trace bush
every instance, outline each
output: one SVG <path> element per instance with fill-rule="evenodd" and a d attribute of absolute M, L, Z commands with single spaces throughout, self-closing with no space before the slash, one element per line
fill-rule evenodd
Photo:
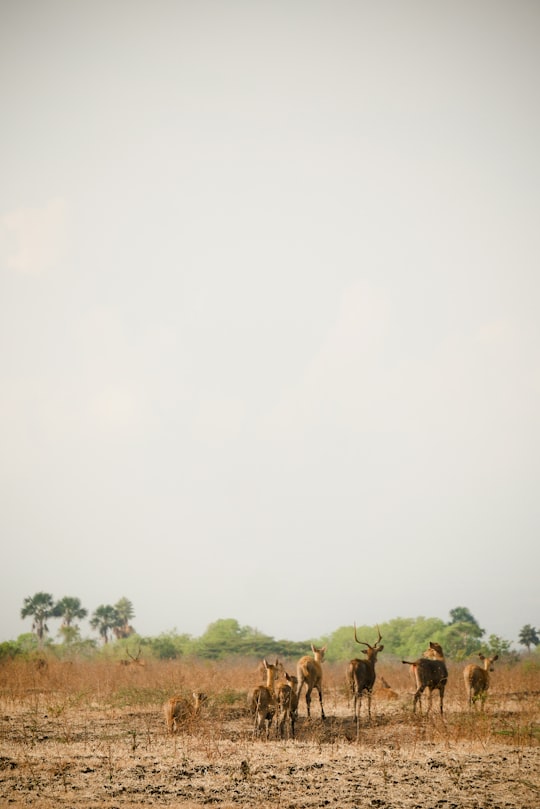
<path fill-rule="evenodd" d="M 21 649 L 15 641 L 8 641 L 0 643 L 0 663 L 9 660 L 13 660 L 16 656 L 21 654 Z"/>

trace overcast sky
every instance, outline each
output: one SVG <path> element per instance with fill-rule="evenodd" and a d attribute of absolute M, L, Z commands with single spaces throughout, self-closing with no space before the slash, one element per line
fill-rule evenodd
<path fill-rule="evenodd" d="M 89 611 L 125 596 L 134 603 L 136 630 L 148 636 L 174 629 L 198 636 L 216 619 L 231 618 L 280 639 L 317 638 L 353 621 L 368 625 L 398 617 L 435 616 L 446 620 L 455 606 L 467 606 L 485 630 L 515 642 L 523 624 L 539 625 L 540 451 L 540 93 L 540 6 L 536 0 L 349 2 L 226 0 L 93 2 L 6 0 L 0 5 L 0 533 L 3 551 L 0 641 L 30 630 L 31 621 L 19 618 L 24 598 L 40 591 L 79 597 Z"/>

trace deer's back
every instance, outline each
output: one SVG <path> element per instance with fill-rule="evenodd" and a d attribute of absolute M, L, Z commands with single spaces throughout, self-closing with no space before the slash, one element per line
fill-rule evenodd
<path fill-rule="evenodd" d="M 292 688 L 289 684 L 285 683 L 280 685 L 276 697 L 278 705 L 281 710 L 293 710 L 293 695 L 294 693 Z"/>
<path fill-rule="evenodd" d="M 254 689 L 250 697 L 250 706 L 253 713 L 272 710 L 275 706 L 275 699 L 274 694 L 268 687 L 260 685 Z"/>
<path fill-rule="evenodd" d="M 322 675 L 322 665 L 309 656 L 305 656 L 300 659 L 297 666 L 297 672 L 299 683 L 303 681 L 312 682 L 316 682 L 320 680 Z"/>
<path fill-rule="evenodd" d="M 165 704 L 165 713 L 169 716 L 173 717 L 176 719 L 187 719 L 193 712 L 193 705 L 184 696 L 172 696 Z"/>
<path fill-rule="evenodd" d="M 351 688 L 357 687 L 359 690 L 363 690 L 364 688 L 371 689 L 375 681 L 375 673 L 374 666 L 370 665 L 367 660 L 356 658 L 350 661 L 348 669 L 348 677 Z"/>
<path fill-rule="evenodd" d="M 444 660 L 423 658 L 416 661 L 415 668 L 418 678 L 424 687 L 434 687 L 446 684 L 448 677 L 448 671 Z"/>
<path fill-rule="evenodd" d="M 483 690 L 486 690 L 489 684 L 489 673 L 475 664 L 471 664 L 465 668 L 464 675 L 465 683 L 476 692 Z"/>

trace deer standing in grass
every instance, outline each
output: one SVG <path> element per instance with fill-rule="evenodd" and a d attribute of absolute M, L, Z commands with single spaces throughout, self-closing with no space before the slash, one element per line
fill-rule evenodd
<path fill-rule="evenodd" d="M 426 687 L 428 690 L 428 713 L 431 708 L 432 700 L 432 692 L 438 689 L 440 700 L 440 713 L 443 714 L 443 707 L 444 693 L 448 678 L 448 673 L 442 648 L 439 643 L 431 642 L 429 648 L 422 657 L 415 661 L 401 661 L 403 663 L 411 666 L 415 677 L 417 689 L 414 696 L 413 712 L 416 712 L 417 705 L 420 701 L 421 696 Z"/>
<path fill-rule="evenodd" d="M 286 682 L 279 685 L 276 697 L 278 717 L 278 728 L 281 739 L 285 737 L 285 727 L 289 725 L 291 738 L 295 738 L 295 724 L 298 713 L 298 698 L 297 694 L 298 680 L 296 676 L 285 673 Z"/>
<path fill-rule="evenodd" d="M 493 663 L 499 658 L 497 654 L 493 657 L 487 657 L 480 653 L 479 656 L 483 663 L 483 667 L 473 664 L 467 665 L 464 670 L 464 677 L 465 687 L 469 701 L 469 706 L 472 707 L 474 702 L 480 698 L 483 709 L 490 682 L 490 672 L 494 671 Z"/>
<path fill-rule="evenodd" d="M 364 691 L 367 693 L 368 703 L 368 716 L 371 721 L 371 700 L 373 688 L 376 679 L 375 666 L 378 653 L 384 649 L 384 645 L 379 645 L 382 637 L 378 626 L 378 638 L 375 645 L 373 646 L 366 642 L 358 640 L 357 635 L 356 624 L 354 627 L 354 637 L 356 642 L 367 647 L 363 652 L 367 657 L 367 659 L 361 659 L 355 658 L 350 661 L 347 674 L 350 688 L 354 697 L 354 715 L 358 733 L 362 695 Z"/>
<path fill-rule="evenodd" d="M 276 700 L 274 688 L 274 682 L 279 666 L 278 660 L 273 664 L 268 663 L 264 658 L 263 663 L 267 678 L 266 685 L 257 686 L 250 695 L 249 700 L 250 709 L 255 718 L 254 734 L 261 733 L 264 728 L 268 740 L 270 728 L 276 709 Z"/>
<path fill-rule="evenodd" d="M 135 657 L 130 653 L 128 648 L 126 648 L 126 652 L 128 659 L 122 659 L 118 662 L 120 666 L 139 666 L 144 667 L 147 663 L 145 661 L 140 659 L 141 650 L 140 645 L 137 652 Z"/>
<path fill-rule="evenodd" d="M 207 700 L 207 695 L 200 692 L 193 692 L 191 701 L 183 696 L 173 696 L 164 704 L 164 710 L 167 726 L 169 733 L 175 733 L 182 729 L 188 729 L 199 715 L 202 704 Z"/>
<path fill-rule="evenodd" d="M 311 718 L 310 713 L 311 695 L 313 688 L 317 689 L 319 698 L 321 713 L 321 719 L 326 719 L 323 707 L 322 682 L 322 664 L 326 650 L 326 646 L 316 649 L 312 643 L 311 648 L 313 653 L 313 657 L 305 656 L 300 659 L 297 665 L 298 689 L 297 694 L 299 703 L 302 689 L 304 684 L 306 684 L 306 703 L 308 720 Z"/>

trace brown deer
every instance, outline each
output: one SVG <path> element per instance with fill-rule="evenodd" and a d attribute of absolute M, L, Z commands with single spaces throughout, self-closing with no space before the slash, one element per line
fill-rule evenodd
<path fill-rule="evenodd" d="M 249 696 L 249 704 L 251 711 L 255 718 L 254 734 L 260 734 L 264 727 L 267 740 L 269 737 L 270 728 L 276 709 L 276 700 L 274 688 L 274 682 L 280 665 L 277 658 L 275 664 L 268 663 L 264 658 L 263 663 L 267 678 L 266 685 L 258 685 Z"/>
<path fill-rule="evenodd" d="M 364 691 L 367 693 L 368 703 L 368 716 L 371 720 L 371 700 L 373 688 L 376 679 L 375 666 L 378 653 L 384 649 L 384 645 L 379 645 L 382 637 L 378 626 L 378 638 L 375 645 L 373 646 L 366 642 L 359 640 L 357 636 L 356 623 L 354 626 L 354 637 L 356 642 L 367 647 L 363 652 L 367 657 L 367 659 L 361 659 L 355 658 L 350 661 L 347 674 L 349 686 L 354 697 L 354 715 L 357 725 L 358 732 L 362 695 Z"/>
<path fill-rule="evenodd" d="M 385 678 L 381 676 L 378 681 L 379 684 L 376 690 L 377 698 L 387 701 L 394 701 L 399 699 L 399 695 L 396 691 L 392 689 L 391 685 L 387 682 Z"/>
<path fill-rule="evenodd" d="M 312 717 L 310 715 L 311 693 L 314 688 L 318 690 L 321 713 L 321 719 L 326 719 L 323 707 L 322 682 L 322 664 L 327 646 L 317 649 L 311 643 L 311 647 L 313 654 L 313 658 L 309 656 L 305 656 L 300 659 L 297 665 L 298 689 L 297 694 L 299 703 L 302 689 L 304 684 L 306 684 L 306 703 L 308 720 Z"/>
<path fill-rule="evenodd" d="M 464 675 L 465 688 L 469 699 L 469 706 L 471 707 L 479 698 L 483 709 L 490 683 L 490 672 L 494 671 L 493 663 L 499 658 L 497 654 L 493 657 L 487 657 L 480 653 L 478 654 L 483 663 L 483 668 L 475 664 L 470 664 L 466 666 L 463 673 Z"/>
<path fill-rule="evenodd" d="M 290 734 L 291 738 L 295 738 L 295 725 L 298 713 L 298 698 L 297 694 L 298 678 L 285 672 L 287 682 L 279 684 L 276 697 L 278 717 L 278 729 L 280 737 L 284 739 L 285 733 L 285 728 L 288 724 L 290 728 Z"/>
<path fill-rule="evenodd" d="M 164 711 L 167 727 L 170 734 L 175 733 L 183 729 L 188 729 L 199 715 L 202 704 L 207 700 L 207 695 L 200 692 L 193 692 L 191 701 L 183 696 L 177 695 L 170 698 L 164 705 Z"/>
<path fill-rule="evenodd" d="M 443 714 L 443 707 L 444 693 L 448 678 L 448 673 L 442 648 L 438 643 L 430 642 L 429 649 L 424 652 L 423 656 L 414 662 L 408 661 L 401 662 L 412 667 L 415 677 L 417 689 L 414 696 L 413 712 L 416 712 L 417 705 L 420 701 L 421 696 L 426 687 L 428 690 L 428 713 L 431 708 L 432 698 L 432 692 L 438 689 L 440 700 L 440 713 Z"/>

